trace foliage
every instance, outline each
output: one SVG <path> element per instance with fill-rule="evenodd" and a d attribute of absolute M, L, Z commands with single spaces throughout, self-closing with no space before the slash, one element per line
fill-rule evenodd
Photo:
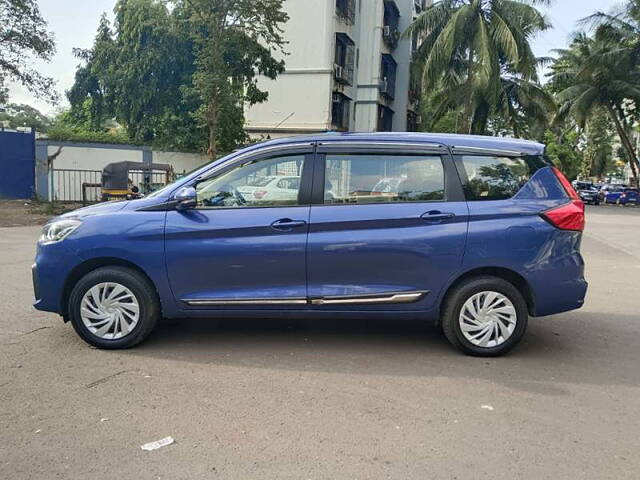
<path fill-rule="evenodd" d="M 564 126 L 547 130 L 544 135 L 544 142 L 546 145 L 546 152 L 555 165 L 571 180 L 577 179 L 582 170 L 582 166 L 584 162 L 584 156 L 580 149 L 581 134 L 574 125 Z"/>
<path fill-rule="evenodd" d="M 52 122 L 51 118 L 48 117 L 36 109 L 28 105 L 22 104 L 9 104 L 0 110 L 0 124 L 4 125 L 10 128 L 29 127 L 35 128 L 37 132 L 46 133 Z"/>
<path fill-rule="evenodd" d="M 115 9 L 115 20 L 113 26 L 103 16 L 93 47 L 89 50 L 77 50 L 76 55 L 83 62 L 77 69 L 75 83 L 67 94 L 71 104 L 70 120 L 84 129 L 102 132 L 111 118 L 124 128 L 132 142 L 152 144 L 164 149 L 230 151 L 246 141 L 244 129 L 244 105 L 265 101 L 268 94 L 258 89 L 256 80 L 258 73 L 273 79 L 284 70 L 284 63 L 272 58 L 272 50 L 281 49 L 284 44 L 279 25 L 288 18 L 282 10 L 282 0 L 220 0 L 215 2 L 194 0 L 118 0 Z"/>
<path fill-rule="evenodd" d="M 93 129 L 87 111 L 90 107 L 90 101 L 85 101 L 85 112 L 80 115 L 85 121 L 78 121 L 78 115 L 68 111 L 63 112 L 55 118 L 47 133 L 47 138 L 52 140 L 88 143 L 123 144 L 131 144 L 136 145 L 141 143 L 129 137 L 126 132 L 115 124 L 111 124 L 111 128 L 104 128 L 99 130 Z"/>
<path fill-rule="evenodd" d="M 0 106 L 7 101 L 8 93 L 6 84 L 7 80 L 15 81 L 29 90 L 35 97 L 45 99 L 54 103 L 57 99 L 57 95 L 54 89 L 54 81 L 50 78 L 43 75 L 28 64 L 30 56 L 49 61 L 55 52 L 54 35 L 47 30 L 47 23 L 42 17 L 36 0 L 0 0 Z"/>
<path fill-rule="evenodd" d="M 429 124 L 434 125 L 452 112 L 462 112 L 456 122 L 458 133 L 488 134 L 491 119 L 497 117 L 505 121 L 512 133 L 517 136 L 526 136 L 534 126 L 541 132 L 554 105 L 552 98 L 538 83 L 537 70 L 539 61 L 532 52 L 530 42 L 533 35 L 550 27 L 544 17 L 533 5 L 541 2 L 518 0 L 441 0 L 436 2 L 419 16 L 405 34 L 422 39 L 414 58 L 420 67 L 423 87 L 434 91 Z"/>
<path fill-rule="evenodd" d="M 588 119 L 585 135 L 585 140 L 584 161 L 582 171 L 582 176 L 586 178 L 589 177 L 602 178 L 613 171 L 615 169 L 613 141 L 614 139 L 612 123 L 604 111 L 597 111 Z"/>
<path fill-rule="evenodd" d="M 207 0 L 173 0 L 176 10 L 186 21 L 184 27 L 193 43 L 195 54 L 195 71 L 189 91 L 201 102 L 194 117 L 209 131 L 208 152 L 214 158 L 218 149 L 240 143 L 246 139 L 244 131 L 244 103 L 251 105 L 265 101 L 268 94 L 257 87 L 257 74 L 273 79 L 284 70 L 284 62 L 273 57 L 273 50 L 283 53 L 285 41 L 282 35 L 281 25 L 288 20 L 288 16 L 283 10 L 283 0 L 221 0 L 214 2 Z"/>
<path fill-rule="evenodd" d="M 627 111 L 630 105 L 636 106 L 640 100 L 640 69 L 634 59 L 633 49 L 627 47 L 614 40 L 610 25 L 602 25 L 594 36 L 590 37 L 585 34 L 579 34 L 568 49 L 558 51 L 559 57 L 551 68 L 551 88 L 555 90 L 559 105 L 556 122 L 570 117 L 574 119 L 579 127 L 584 128 L 595 115 L 606 112 L 627 152 L 635 183 L 638 181 L 638 159 L 632 136 L 632 119 Z"/>

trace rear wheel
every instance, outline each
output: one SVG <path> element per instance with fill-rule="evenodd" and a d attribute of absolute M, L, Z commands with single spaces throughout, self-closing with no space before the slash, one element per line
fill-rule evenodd
<path fill-rule="evenodd" d="M 507 281 L 496 277 L 484 276 L 470 279 L 455 288 L 447 297 L 442 314 L 442 328 L 447 339 L 466 354 L 485 357 L 500 356 L 510 351 L 519 343 L 526 330 L 528 315 L 527 305 L 519 290 Z"/>
<path fill-rule="evenodd" d="M 143 341 L 152 331 L 160 315 L 159 302 L 154 288 L 143 275 L 132 269 L 121 267 L 105 267 L 90 272 L 80 279 L 73 289 L 69 298 L 68 311 L 71 322 L 78 335 L 88 343 L 96 347 L 106 349 L 122 349 L 131 347 Z"/>

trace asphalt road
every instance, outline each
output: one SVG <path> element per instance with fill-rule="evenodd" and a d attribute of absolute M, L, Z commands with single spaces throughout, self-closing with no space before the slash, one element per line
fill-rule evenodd
<path fill-rule="evenodd" d="M 508 357 L 486 360 L 464 357 L 451 348 L 436 330 L 416 323 L 360 322 L 185 321 L 164 323 L 140 348 L 122 352 L 103 352 L 88 347 L 55 316 L 33 311 L 30 273 L 37 227 L 0 228 L 0 479 L 385 479 L 638 479 L 640 467 L 640 208 L 591 207 L 583 246 L 590 289 L 586 306 L 580 311 L 532 321 L 524 343 Z M 170 435 L 177 443 L 152 452 L 141 451 L 142 444 Z"/>

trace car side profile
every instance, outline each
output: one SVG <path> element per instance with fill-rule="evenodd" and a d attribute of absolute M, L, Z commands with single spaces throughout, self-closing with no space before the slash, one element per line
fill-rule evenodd
<path fill-rule="evenodd" d="M 160 317 L 177 318 L 255 317 L 264 318 L 418 319 L 439 324 L 449 341 L 465 353 L 480 356 L 502 355 L 516 346 L 525 333 L 529 316 L 542 317 L 582 307 L 587 289 L 580 247 L 584 220 L 584 205 L 565 177 L 544 159 L 544 145 L 518 140 L 454 135 L 381 134 L 331 134 L 275 140 L 246 148 L 213 162 L 142 199 L 98 204 L 54 218 L 44 227 L 33 268 L 36 309 L 60 314 L 88 344 L 107 349 L 129 348 L 146 339 Z M 249 187 L 273 183 L 275 177 L 295 179 L 296 196 L 287 188 L 256 196 Z"/>
<path fill-rule="evenodd" d="M 621 187 L 613 188 L 607 191 L 604 195 L 604 203 L 614 203 L 620 205 L 625 205 L 633 203 L 638 205 L 640 197 L 640 190 L 633 188 L 625 187 Z"/>

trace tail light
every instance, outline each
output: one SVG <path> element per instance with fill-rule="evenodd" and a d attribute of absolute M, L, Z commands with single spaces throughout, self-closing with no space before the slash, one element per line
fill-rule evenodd
<path fill-rule="evenodd" d="M 571 200 L 569 203 L 560 206 L 546 211 L 542 213 L 542 217 L 557 228 L 564 230 L 583 231 L 585 226 L 585 210 L 584 203 L 563 174 L 557 168 L 552 169 Z"/>
<path fill-rule="evenodd" d="M 267 193 L 267 191 L 265 190 L 258 190 L 254 191 L 254 197 L 257 199 L 262 199 Z"/>

